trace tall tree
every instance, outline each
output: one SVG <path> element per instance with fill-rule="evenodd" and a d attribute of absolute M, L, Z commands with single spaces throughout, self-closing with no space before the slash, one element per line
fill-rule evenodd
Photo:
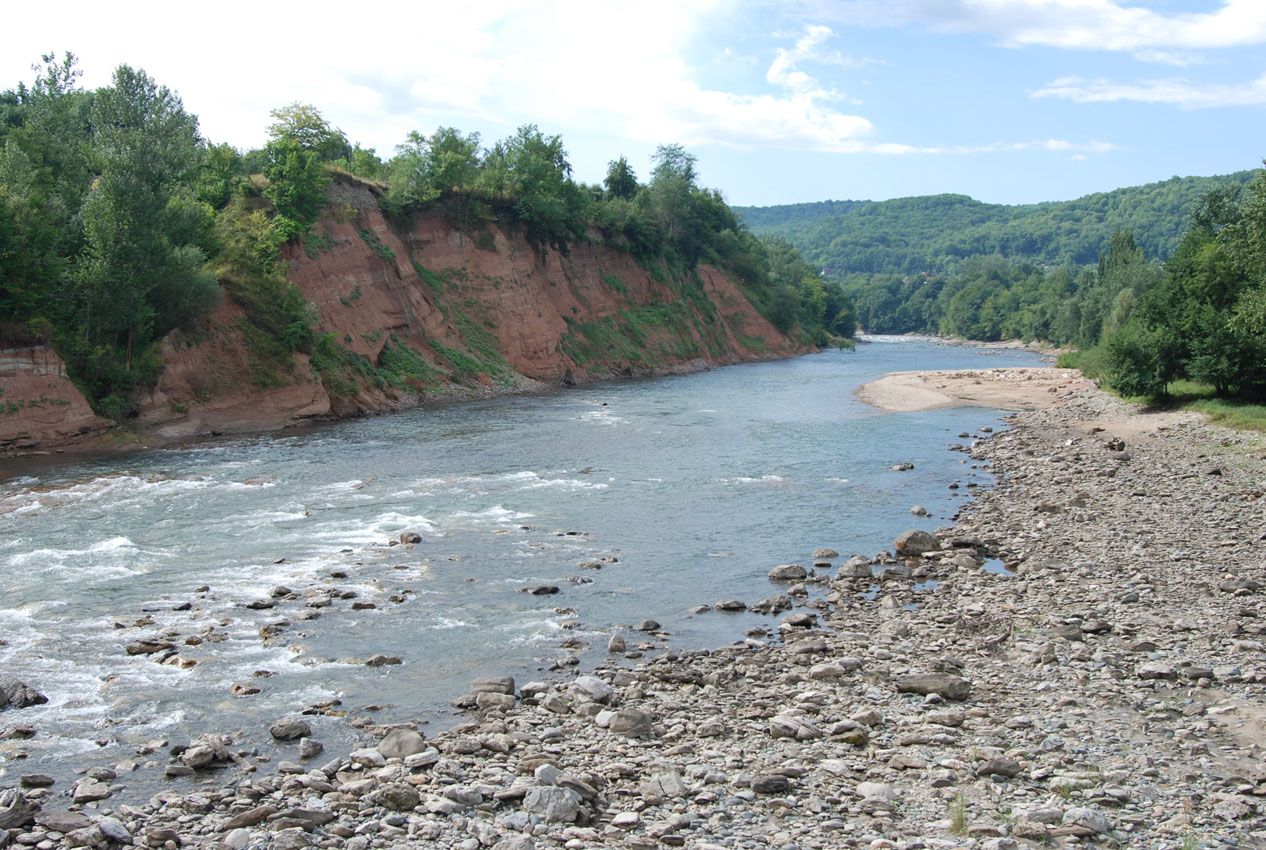
<path fill-rule="evenodd" d="M 631 199 L 636 195 L 638 188 L 637 178 L 626 157 L 622 155 L 616 160 L 609 162 L 607 174 L 604 180 L 604 185 L 609 196 L 626 200 Z"/>
<path fill-rule="evenodd" d="M 219 300 L 219 287 L 204 266 L 205 256 L 197 245 L 188 243 L 189 217 L 199 209 L 191 197 L 198 159 L 197 119 L 185 112 L 180 98 L 141 71 L 122 64 L 114 73 L 112 86 L 98 90 L 93 105 L 92 160 L 99 173 L 82 207 L 87 244 L 79 270 L 84 290 L 84 339 L 94 348 L 87 362 L 86 380 L 105 381 L 120 404 L 128 388 L 156 375 L 153 359 L 136 371 L 136 355 L 174 328 L 191 322 Z"/>
<path fill-rule="evenodd" d="M 330 125 L 318 109 L 312 105 L 295 101 L 286 106 L 269 111 L 273 121 L 267 128 L 271 140 L 287 139 L 295 142 L 299 147 L 312 152 L 321 162 L 332 162 L 336 160 L 353 158 L 354 150 L 341 130 Z"/>

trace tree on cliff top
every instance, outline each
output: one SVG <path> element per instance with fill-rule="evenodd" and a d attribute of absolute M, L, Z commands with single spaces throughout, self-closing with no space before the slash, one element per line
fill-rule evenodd
<path fill-rule="evenodd" d="M 126 409 L 132 388 L 157 377 L 160 368 L 156 347 L 167 332 L 189 324 L 219 302 L 220 288 L 206 267 L 203 246 L 209 242 L 211 210 L 191 197 L 197 171 L 199 141 L 196 118 L 186 113 L 179 97 L 138 70 L 122 65 L 114 72 L 113 85 L 98 91 L 93 106 L 92 160 L 99 173 L 82 207 L 87 244 L 77 269 L 83 292 L 82 342 L 75 350 L 79 379 L 93 386 L 96 398 L 109 400 L 107 412 L 117 417 Z"/>

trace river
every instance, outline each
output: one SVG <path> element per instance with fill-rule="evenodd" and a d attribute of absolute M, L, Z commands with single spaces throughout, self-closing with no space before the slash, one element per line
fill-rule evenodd
<path fill-rule="evenodd" d="M 875 554 L 905 528 L 947 525 L 974 485 L 991 481 L 962 453 L 947 450 L 963 433 L 1000 425 L 1001 412 L 975 407 L 886 415 L 854 399 L 858 385 L 893 370 L 1038 365 L 1036 354 L 882 338 L 857 349 L 671 377 L 596 385 L 550 394 L 454 404 L 291 432 L 218 440 L 128 455 L 6 461 L 0 471 L 0 670 L 48 695 L 48 705 L 0 712 L 0 730 L 29 724 L 33 738 L 0 737 L 0 780 L 35 771 L 68 778 L 74 768 L 133 761 L 142 766 L 124 784 L 157 788 L 165 758 L 153 749 L 205 732 L 231 733 L 237 746 L 267 752 L 270 721 L 314 704 L 340 700 L 337 711 L 383 723 L 417 720 L 438 727 L 460 716 L 446 704 L 477 674 L 510 674 L 527 682 L 572 653 L 589 669 L 618 630 L 635 646 L 721 646 L 774 619 L 749 613 L 688 613 L 692 607 L 734 597 L 750 604 L 780 591 L 766 577 L 774 564 L 811 562 L 815 548 Z M 315 737 L 335 748 L 353 739 L 346 719 L 328 714 L 311 717 Z M 160 637 L 174 648 L 152 655 L 128 655 L 127 644 Z M 667 639 L 629 630 L 647 617 L 662 623 Z M 388 545 L 406 531 L 422 537 L 416 546 Z M 557 585 L 558 594 L 536 596 L 521 587 Z M 366 666 L 374 655 L 394 656 L 401 664 Z M 933 514 L 919 519 L 908 512 L 917 502 Z M 237 697 L 233 685 L 260 692 Z"/>

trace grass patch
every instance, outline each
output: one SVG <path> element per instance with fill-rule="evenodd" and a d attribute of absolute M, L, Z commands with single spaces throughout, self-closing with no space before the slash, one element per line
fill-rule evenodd
<path fill-rule="evenodd" d="M 452 366 L 452 375 L 455 380 L 463 382 L 486 372 L 484 366 L 477 360 L 469 355 L 446 346 L 432 338 L 429 343 L 436 351 L 442 357 Z"/>
<path fill-rule="evenodd" d="M 967 829 L 967 812 L 966 797 L 964 793 L 960 791 L 950 806 L 950 832 L 956 835 L 961 835 L 966 833 Z"/>
<path fill-rule="evenodd" d="M 442 376 L 439 371 L 417 351 L 401 343 L 393 333 L 384 345 L 379 356 L 379 371 L 383 377 L 392 387 L 412 387 L 416 385 L 434 385 L 439 383 Z"/>
<path fill-rule="evenodd" d="M 423 355 L 400 342 L 394 334 L 390 335 L 380 351 L 377 364 L 342 344 L 334 333 L 325 333 L 319 337 L 314 347 L 311 363 L 331 397 L 349 397 L 355 395 L 362 387 L 371 385 L 379 390 L 391 388 L 418 394 L 424 386 L 439 384 L 443 376 Z"/>
<path fill-rule="evenodd" d="M 1217 396 L 1213 387 L 1181 379 L 1170 384 L 1170 406 L 1202 413 L 1212 422 L 1239 430 L 1266 432 L 1266 405 L 1239 401 Z"/>
<path fill-rule="evenodd" d="M 582 366 L 612 361 L 623 361 L 633 363 L 647 362 L 644 351 L 612 317 L 605 317 L 595 321 L 582 323 L 564 316 L 570 329 L 561 340 L 562 351 L 577 365 Z"/>
<path fill-rule="evenodd" d="M 396 259 L 396 255 L 393 249 L 383 243 L 379 237 L 371 231 L 367 229 L 362 229 L 357 232 L 360 237 L 380 259 L 386 262 L 394 262 Z"/>
<path fill-rule="evenodd" d="M 1072 368 L 1079 369 L 1087 378 L 1096 379 L 1106 378 L 1109 373 L 1109 356 L 1106 347 L 1098 346 L 1087 349 L 1061 353 L 1057 359 L 1057 366 L 1061 368 Z"/>
<path fill-rule="evenodd" d="M 472 352 L 483 366 L 483 370 L 491 377 L 501 377 L 509 366 L 500 353 L 497 339 L 493 331 L 495 325 L 486 321 L 481 321 L 462 309 L 453 309 L 453 319 L 468 350 Z M 480 307 L 479 303 L 472 300 L 466 302 L 466 308 L 471 309 Z"/>
<path fill-rule="evenodd" d="M 340 297 L 339 299 L 341 304 L 345 307 L 350 307 L 352 303 L 361 297 L 362 293 L 358 283 L 349 294 L 348 296 Z"/>
<path fill-rule="evenodd" d="M 330 237 L 309 231 L 303 237 L 303 246 L 305 253 L 309 259 L 317 259 L 321 251 L 328 251 L 333 249 L 338 243 Z"/>
<path fill-rule="evenodd" d="M 627 286 L 617 275 L 611 274 L 601 274 L 602 280 L 614 291 L 622 295 L 627 295 L 629 290 Z"/>

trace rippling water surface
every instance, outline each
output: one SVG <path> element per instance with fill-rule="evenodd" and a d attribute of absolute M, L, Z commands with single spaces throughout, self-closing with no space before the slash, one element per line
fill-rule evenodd
<path fill-rule="evenodd" d="M 690 607 L 732 597 L 752 602 L 778 591 L 765 577 L 775 563 L 807 562 L 816 547 L 874 554 L 906 527 L 944 525 L 965 497 L 949 483 L 989 480 L 948 448 L 962 432 L 998 424 L 999 412 L 967 407 L 913 414 L 884 415 L 853 399 L 856 386 L 891 370 L 1037 365 L 1035 355 L 883 339 L 857 349 L 683 376 L 587 387 L 552 395 L 471 402 L 322 427 L 103 459 L 5 462 L 0 474 L 0 670 L 46 693 L 49 705 L 0 713 L 0 729 L 26 723 L 39 730 L 30 740 L 0 739 L 0 776 L 37 771 L 64 774 L 74 767 L 119 762 L 154 740 L 177 742 L 204 731 L 235 733 L 244 744 L 264 744 L 271 719 L 332 697 L 379 722 L 451 719 L 447 703 L 474 675 L 511 672 L 525 682 L 568 653 L 562 642 L 575 637 L 601 652 L 609 634 L 650 617 L 662 623 L 678 646 L 727 644 L 766 619 L 750 614 L 686 614 Z M 165 633 L 178 651 L 173 657 L 126 655 L 127 643 Z M 347 735 L 345 720 L 318 716 L 315 736 L 336 743 Z M 281 584 L 301 597 L 264 610 L 245 608 Z M 306 608 L 303 593 L 334 588 L 346 596 L 321 609 Z M 366 667 L 363 661 L 378 653 L 400 657 L 400 666 Z M 403 532 L 418 532 L 424 541 L 410 548 L 386 545 Z M 517 589 L 542 583 L 562 588 L 556 596 L 532 596 Z M 245 681 L 262 692 L 238 698 L 229 687 Z M 918 502 L 934 515 L 920 520 L 907 513 Z M 899 461 L 914 461 L 913 472 L 890 470 Z"/>

